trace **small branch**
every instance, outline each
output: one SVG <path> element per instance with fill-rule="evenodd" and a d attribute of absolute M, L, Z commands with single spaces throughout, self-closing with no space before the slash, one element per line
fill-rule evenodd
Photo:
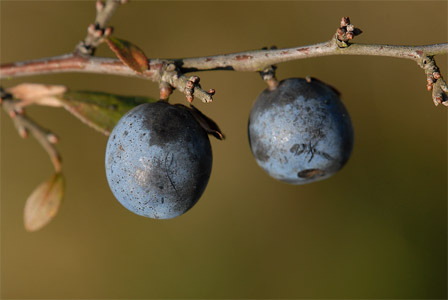
<path fill-rule="evenodd" d="M 104 4 L 101 0 L 97 0 L 96 5 L 96 16 L 94 24 L 90 24 L 88 28 L 88 33 L 85 39 L 79 43 L 76 47 L 74 52 L 78 54 L 85 55 L 93 55 L 97 47 L 103 42 L 104 38 L 108 36 L 112 33 L 113 29 L 112 27 L 106 27 L 107 23 L 116 10 L 120 4 L 128 2 L 124 0 L 109 0 Z"/>
<path fill-rule="evenodd" d="M 262 72 L 279 63 L 295 60 L 315 57 L 337 55 L 357 55 L 382 56 L 409 59 L 414 61 L 421 65 L 423 61 L 436 55 L 448 53 L 448 43 L 418 46 L 381 45 L 371 44 L 352 44 L 348 42 L 363 31 L 353 26 L 348 18 L 344 17 L 334 37 L 329 41 L 312 45 L 292 48 L 250 51 L 230 54 L 195 58 L 167 59 L 148 59 L 148 69 L 142 72 L 136 72 L 126 66 L 117 59 L 99 58 L 83 55 L 87 53 L 81 51 L 56 57 L 0 65 L 0 79 L 63 72 L 79 72 L 107 74 L 141 78 L 158 82 L 162 89 L 161 99 L 166 99 L 171 92 L 166 87 L 176 88 L 185 93 L 189 101 L 196 97 L 205 102 L 211 102 L 214 91 L 205 92 L 196 81 L 192 83 L 184 74 L 192 72 L 218 70 L 226 70 L 256 72 Z M 119 0 L 109 0 L 103 8 L 97 1 L 97 21 L 101 29 L 120 2 Z M 440 79 L 432 84 L 434 102 L 446 104 L 446 82 Z M 95 42 L 100 42 L 104 37 L 92 31 L 84 42 L 88 50 L 95 46 Z M 271 81 L 271 88 L 275 88 L 275 81 Z"/>
<path fill-rule="evenodd" d="M 11 117 L 13 122 L 21 137 L 26 138 L 30 132 L 36 140 L 37 140 L 48 154 L 54 167 L 56 173 L 61 172 L 61 158 L 58 152 L 54 146 L 54 144 L 58 142 L 57 136 L 49 130 L 43 128 L 26 116 L 23 110 L 23 106 L 20 105 L 20 101 L 14 100 L 12 95 L 1 90 L 1 98 L 2 107 L 5 111 Z"/>
<path fill-rule="evenodd" d="M 410 59 L 416 61 L 427 55 L 448 54 L 448 43 L 431 45 L 419 46 L 378 45 L 372 44 L 351 44 L 349 47 L 341 48 L 336 44 L 335 39 L 330 41 L 312 45 L 293 48 L 270 50 L 262 50 L 236 53 L 232 54 L 205 57 L 180 59 L 176 60 L 176 64 L 180 66 L 180 72 L 189 72 L 209 70 L 223 70 L 250 71 L 259 72 L 271 65 L 294 60 L 325 56 L 340 55 L 354 55 L 381 56 Z"/>
<path fill-rule="evenodd" d="M 181 73 L 216 70 L 231 70 L 236 71 L 259 72 L 265 69 L 271 65 L 294 60 L 325 56 L 340 55 L 353 55 L 382 56 L 409 59 L 417 62 L 424 57 L 448 53 L 448 43 L 419 46 L 380 45 L 366 44 L 352 44 L 346 48 L 339 48 L 335 41 L 331 40 L 327 42 L 301 47 L 270 50 L 259 50 L 229 54 L 194 58 L 187 58 L 171 60 L 167 59 L 149 59 L 149 69 L 141 74 L 135 72 L 123 64 L 117 59 L 93 57 L 85 57 L 72 54 L 13 63 L 4 64 L 0 65 L 0 79 L 8 79 L 18 77 L 65 72 L 74 72 L 108 74 L 141 78 L 159 81 L 159 74 L 154 74 L 161 71 L 164 65 L 174 63 Z"/>

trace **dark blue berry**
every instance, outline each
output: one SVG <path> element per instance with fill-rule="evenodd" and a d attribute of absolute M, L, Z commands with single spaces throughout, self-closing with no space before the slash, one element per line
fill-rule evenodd
<path fill-rule="evenodd" d="M 188 108 L 180 105 L 171 105 L 163 100 L 155 103 L 148 103 L 137 106 L 122 117 L 111 133 L 108 141 L 105 160 L 108 183 L 114 195 L 123 206 L 136 214 L 152 218 L 168 219 L 181 215 L 190 209 L 198 200 L 204 191 L 210 176 L 212 164 L 212 153 L 210 143 L 206 132 L 198 123 Z"/>
<path fill-rule="evenodd" d="M 252 152 L 258 164 L 272 177 L 291 184 L 302 184 L 324 179 L 334 174 L 342 168 L 349 158 L 353 147 L 353 133 L 352 124 L 348 113 L 339 97 L 339 93 L 331 87 L 318 80 L 308 79 L 292 78 L 282 81 L 274 91 L 265 90 L 259 95 L 250 113 L 248 129 L 249 140 Z"/>

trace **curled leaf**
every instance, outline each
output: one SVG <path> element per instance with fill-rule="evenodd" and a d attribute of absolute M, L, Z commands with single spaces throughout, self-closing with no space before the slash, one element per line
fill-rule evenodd
<path fill-rule="evenodd" d="M 193 116 L 203 129 L 209 134 L 220 140 L 224 140 L 225 138 L 224 134 L 221 131 L 218 125 L 211 119 L 205 115 L 194 106 L 190 104 L 190 108 L 180 104 L 175 104 L 185 108 L 188 109 Z"/>
<path fill-rule="evenodd" d="M 66 86 L 58 85 L 51 85 L 31 83 L 23 83 L 18 85 L 11 88 L 7 89 L 7 92 L 11 94 L 16 98 L 21 100 L 20 106 L 25 106 L 33 104 L 45 105 L 46 106 L 60 107 L 61 105 L 59 100 L 59 96 L 63 95 L 67 90 Z"/>
<path fill-rule="evenodd" d="M 112 37 L 106 38 L 106 40 L 110 48 L 123 63 L 135 71 L 141 73 L 148 69 L 148 59 L 144 53 L 140 48 L 133 44 L 127 41 Z"/>
<path fill-rule="evenodd" d="M 61 100 L 67 110 L 88 125 L 108 136 L 117 122 L 127 111 L 140 104 L 151 102 L 155 102 L 155 100 L 147 97 L 127 96 L 122 96 L 100 92 L 84 91 L 68 91 L 62 96 Z"/>
<path fill-rule="evenodd" d="M 31 232 L 39 230 L 51 221 L 57 213 L 64 193 L 64 178 L 62 173 L 55 173 L 46 181 L 42 183 L 31 193 L 26 202 L 24 210 L 24 221 L 25 229 Z"/>

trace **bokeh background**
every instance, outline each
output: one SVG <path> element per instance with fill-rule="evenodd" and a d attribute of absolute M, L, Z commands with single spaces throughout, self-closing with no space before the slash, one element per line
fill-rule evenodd
<path fill-rule="evenodd" d="M 248 115 L 255 98 L 266 87 L 258 74 L 223 71 L 199 73 L 203 87 L 217 89 L 213 104 L 195 104 L 218 123 L 227 136 L 225 141 L 212 140 L 214 164 L 208 187 L 197 205 L 185 215 L 171 220 L 153 220 L 131 214 L 115 200 L 107 185 L 104 168 L 104 155 L 107 138 L 89 128 L 61 109 L 35 107 L 28 109 L 29 115 L 61 137 L 59 149 L 63 157 L 63 169 L 67 181 L 65 198 L 57 217 L 41 231 L 31 234 L 24 230 L 22 217 L 25 199 L 37 185 L 52 175 L 52 168 L 46 155 L 34 139 L 20 139 L 8 116 L 1 112 L 1 298 L 402 298 L 447 298 L 447 109 L 433 106 L 423 71 L 412 61 L 381 57 L 333 56 L 296 61 L 278 65 L 277 78 L 314 76 L 338 88 L 353 121 L 356 139 L 352 157 L 342 171 L 328 180 L 301 186 L 289 185 L 273 180 L 258 167 L 250 152 L 247 136 Z M 132 1 L 119 9 L 111 21 L 116 36 L 134 42 L 150 57 L 175 58 L 239 52 L 274 45 L 280 48 L 311 44 L 331 39 L 342 16 L 347 16 L 365 32 L 355 40 L 360 43 L 427 44 L 447 42 L 447 1 L 370 1 L 330 2 L 280 1 L 216 2 Z M 58 55 L 70 51 L 85 36 L 87 25 L 94 20 L 94 1 L 4 1 L 0 2 L 1 14 L 1 63 Z M 131 95 L 158 95 L 157 84 L 143 80 L 100 75 L 78 74 L 56 74 L 3 81 L 2 86 L 9 87 L 22 82 L 30 82 L 66 85 L 72 89 L 92 90 Z M 436 57 L 443 75 L 448 78 L 447 55 Z M 113 56 L 104 44 L 96 55 Z M 185 102 L 183 96 L 175 92 L 172 102 Z"/>

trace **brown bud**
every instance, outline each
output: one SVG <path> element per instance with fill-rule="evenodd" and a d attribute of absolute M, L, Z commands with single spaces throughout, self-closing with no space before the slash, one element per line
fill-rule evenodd
<path fill-rule="evenodd" d="M 88 27 L 88 32 L 90 35 L 94 35 L 95 31 L 95 26 L 94 24 L 90 24 Z"/>
<path fill-rule="evenodd" d="M 432 83 L 428 83 L 427 86 L 426 85 L 428 91 L 431 91 L 433 87 Z"/>
<path fill-rule="evenodd" d="M 192 103 L 193 99 L 194 99 L 193 95 L 187 95 L 186 98 L 189 103 Z"/>
<path fill-rule="evenodd" d="M 106 27 L 104 31 L 104 35 L 105 37 L 109 37 L 113 32 L 113 27 L 109 26 L 110 27 Z"/>
<path fill-rule="evenodd" d="M 21 138 L 25 138 L 28 137 L 29 133 L 29 132 L 26 128 L 22 127 L 21 126 L 18 130 L 19 134 L 21 137 Z"/>
<path fill-rule="evenodd" d="M 354 28 L 353 32 L 355 36 L 360 35 L 363 31 L 362 30 L 358 28 Z"/>
<path fill-rule="evenodd" d="M 351 40 L 351 38 L 352 40 L 354 36 L 352 32 L 347 32 L 346 35 L 347 39 Z"/>
<path fill-rule="evenodd" d="M 102 29 L 98 29 L 94 31 L 93 35 L 95 38 L 99 38 L 99 37 L 103 36 L 104 31 Z"/>
<path fill-rule="evenodd" d="M 174 71 L 176 67 L 174 64 L 171 63 L 167 65 L 166 68 L 167 71 Z"/>
<path fill-rule="evenodd" d="M 209 89 L 208 92 L 208 94 L 213 95 L 215 94 L 215 89 Z"/>
<path fill-rule="evenodd" d="M 59 142 L 59 138 L 54 134 L 52 133 L 48 133 L 46 137 L 49 142 L 53 144 L 55 144 Z"/>
<path fill-rule="evenodd" d="M 355 28 L 353 24 L 349 24 L 348 26 L 347 24 L 347 31 L 352 32 L 353 32 Z"/>
<path fill-rule="evenodd" d="M 187 89 L 191 89 L 195 86 L 194 85 L 193 81 L 189 80 L 188 82 L 187 80 L 186 87 Z"/>
<path fill-rule="evenodd" d="M 172 88 L 169 86 L 164 86 L 160 88 L 160 98 L 161 100 L 165 100 L 168 99 L 172 92 Z"/>
<path fill-rule="evenodd" d="M 341 37 L 345 34 L 346 31 L 342 28 L 338 28 L 337 31 L 338 36 Z"/>
<path fill-rule="evenodd" d="M 200 79 L 198 76 L 191 76 L 189 80 L 194 83 L 199 83 Z"/>
<path fill-rule="evenodd" d="M 427 79 L 427 83 L 430 84 L 434 83 L 435 81 L 434 77 L 432 75 L 428 75 Z"/>
<path fill-rule="evenodd" d="M 431 75 L 433 75 L 435 79 L 440 79 L 441 78 L 441 74 L 438 72 L 433 72 L 433 74 Z"/>
<path fill-rule="evenodd" d="M 434 102 L 434 103 L 436 106 L 442 103 L 442 98 L 441 96 L 437 96 L 433 98 Z"/>
<path fill-rule="evenodd" d="M 13 118 L 18 115 L 23 115 L 24 113 L 24 111 L 22 107 L 16 106 L 15 106 L 11 112 L 9 114 L 11 118 Z"/>
<path fill-rule="evenodd" d="M 97 0 L 96 5 L 96 10 L 99 12 L 101 12 L 104 8 L 105 5 L 104 2 L 100 1 L 102 0 Z"/>
<path fill-rule="evenodd" d="M 349 17 L 343 17 L 341 20 L 341 27 L 342 27 L 346 26 L 350 24 L 350 20 Z"/>

